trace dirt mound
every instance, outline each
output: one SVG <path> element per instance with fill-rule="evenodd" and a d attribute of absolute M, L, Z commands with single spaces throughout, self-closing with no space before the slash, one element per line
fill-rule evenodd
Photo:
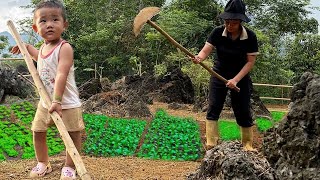
<path fill-rule="evenodd" d="M 20 78 L 18 75 L 18 73 L 15 69 L 1 67 L 0 70 L 0 102 L 4 101 L 5 96 L 10 95 L 17 96 L 21 98 L 25 98 L 34 91 L 30 87 L 25 80 Z"/>
<path fill-rule="evenodd" d="M 105 114 L 112 117 L 141 118 L 153 118 L 147 105 L 152 103 L 153 101 L 169 103 L 177 102 L 178 103 L 192 103 L 194 99 L 194 90 L 190 78 L 182 73 L 180 69 L 174 69 L 165 75 L 157 78 L 152 75 L 145 74 L 141 76 L 126 76 L 110 84 L 108 81 L 107 85 L 102 85 L 102 90 L 109 90 L 109 91 L 96 94 L 90 97 L 83 105 L 85 113 Z M 82 89 L 85 91 L 86 87 Z"/>
<path fill-rule="evenodd" d="M 285 119 L 280 122 L 277 126 L 267 131 L 264 138 L 263 151 L 272 166 L 276 171 L 277 174 L 285 179 L 320 179 L 320 78 L 318 75 L 314 75 L 310 73 L 304 73 L 299 82 L 293 87 L 291 97 L 291 107 Z"/>
<path fill-rule="evenodd" d="M 115 90 L 110 92 L 100 93 L 93 96 L 83 103 L 83 108 L 85 113 L 96 114 L 104 114 L 110 117 L 123 118 L 139 118 L 148 119 L 153 117 L 149 110 L 147 105 L 144 100 L 140 96 L 134 95 L 129 95 L 120 91 Z"/>
<path fill-rule="evenodd" d="M 194 173 L 189 175 L 187 179 L 190 180 L 197 180 L 218 179 L 225 180 L 234 179 L 267 180 L 271 180 L 278 179 L 274 174 L 274 169 L 270 167 L 269 163 L 265 158 L 260 155 L 256 153 L 248 152 L 242 150 L 242 145 L 237 141 L 231 141 L 227 142 L 223 142 L 207 152 L 198 170 Z"/>
<path fill-rule="evenodd" d="M 85 99 L 85 100 L 90 98 L 92 96 L 96 94 L 101 92 L 102 90 L 101 84 L 99 80 L 100 79 L 93 79 L 95 78 L 91 79 L 84 83 L 79 87 L 79 96 L 81 99 Z"/>
<path fill-rule="evenodd" d="M 176 102 L 177 103 L 191 104 L 194 103 L 194 90 L 193 85 L 191 80 L 187 75 L 182 72 L 180 68 L 176 68 L 171 70 L 166 74 L 167 75 L 162 76 L 157 79 L 157 84 L 159 84 L 156 95 L 154 100 L 159 102 L 170 103 Z"/>

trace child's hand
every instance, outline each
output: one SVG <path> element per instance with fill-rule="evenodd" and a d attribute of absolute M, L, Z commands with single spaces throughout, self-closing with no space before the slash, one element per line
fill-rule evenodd
<path fill-rule="evenodd" d="M 60 101 L 59 103 L 57 102 L 52 102 L 51 107 L 49 109 L 49 113 L 53 113 L 51 112 L 55 111 L 60 115 L 58 116 L 62 117 L 62 107 Z"/>
<path fill-rule="evenodd" d="M 14 54 L 20 54 L 21 52 L 18 46 L 19 45 L 14 45 L 16 46 L 13 46 L 10 52 Z M 28 48 L 29 44 L 24 44 L 27 50 L 28 50 Z"/>
<path fill-rule="evenodd" d="M 12 48 L 10 52 L 13 54 L 20 54 L 21 52 L 18 46 L 16 45 L 13 47 Z"/>

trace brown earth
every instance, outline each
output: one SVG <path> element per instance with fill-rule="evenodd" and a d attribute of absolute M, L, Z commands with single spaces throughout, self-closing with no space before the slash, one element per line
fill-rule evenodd
<path fill-rule="evenodd" d="M 183 161 L 185 162 L 170 161 L 150 160 L 133 157 L 122 157 L 102 158 L 98 158 L 83 156 L 82 158 L 87 170 L 93 179 L 105 180 L 126 179 L 175 179 L 173 180 L 185 179 L 187 174 L 195 171 L 200 164 L 200 162 L 191 162 Z M 18 160 L 14 161 L 7 161 L 0 163 L 0 179 L 10 179 L 14 180 L 23 179 L 28 179 L 29 172 L 34 165 L 36 164 L 36 160 Z M 60 171 L 63 166 L 64 161 L 64 157 L 62 155 L 60 156 L 51 157 L 51 161 L 53 172 L 46 175 L 43 179 L 58 180 L 60 176 Z"/>
<path fill-rule="evenodd" d="M 170 179 L 174 180 L 185 179 L 188 174 L 196 171 L 196 170 L 200 165 L 200 161 L 174 161 L 152 160 L 145 159 L 134 157 L 121 157 L 99 158 L 83 156 L 83 161 L 87 170 L 93 179 L 105 180 L 120 179 L 139 179 L 143 180 L 156 179 Z M 10 179 L 14 180 L 23 179 L 28 179 L 29 170 L 36 164 L 36 160 L 32 160 L 13 160 L 5 161 L 0 163 L 0 179 Z M 154 114 L 157 109 L 161 108 L 166 110 L 168 114 L 181 117 L 191 117 L 199 122 L 203 145 L 205 141 L 205 112 L 200 113 L 196 113 L 191 110 L 193 108 L 188 106 L 182 110 L 174 110 L 168 109 L 168 105 L 163 103 L 155 103 L 149 107 L 151 112 Z M 63 166 L 64 162 L 64 153 L 60 155 L 50 157 L 50 161 L 54 170 L 44 178 L 41 179 L 48 179 L 52 180 L 59 179 L 60 175 L 60 170 Z M 257 149 L 261 149 L 262 135 L 255 131 L 254 134 L 254 145 Z M 287 111 L 287 105 L 280 105 L 278 106 L 267 106 L 268 109 L 280 111 Z"/>

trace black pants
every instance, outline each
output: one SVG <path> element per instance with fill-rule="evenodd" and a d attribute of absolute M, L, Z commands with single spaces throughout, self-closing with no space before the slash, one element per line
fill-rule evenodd
<path fill-rule="evenodd" d="M 240 92 L 236 92 L 235 90 L 231 90 L 231 103 L 234 114 L 236 118 L 237 124 L 242 127 L 249 127 L 253 126 L 253 121 L 250 108 L 250 100 L 252 83 L 249 76 L 245 76 L 242 80 L 238 82 L 237 86 L 240 88 Z M 222 111 L 227 94 L 228 89 L 229 90 L 223 82 L 212 76 L 210 80 L 209 99 L 209 105 L 207 113 L 207 120 L 213 120 L 217 121 L 219 119 L 221 111 Z"/>

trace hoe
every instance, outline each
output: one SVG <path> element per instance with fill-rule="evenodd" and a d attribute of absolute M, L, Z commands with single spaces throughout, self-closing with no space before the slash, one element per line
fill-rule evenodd
<path fill-rule="evenodd" d="M 173 39 L 170 35 L 160 28 L 157 24 L 152 21 L 151 22 L 151 18 L 160 12 L 160 8 L 156 7 L 147 7 L 143 9 L 142 9 L 136 17 L 135 17 L 133 25 L 133 31 L 136 37 L 137 36 L 138 36 L 145 23 L 147 23 L 157 30 L 158 31 L 169 40 L 170 44 L 171 43 L 182 51 L 190 57 L 193 58 L 196 56 L 193 54 L 180 44 Z M 223 77 L 201 62 L 199 64 L 204 68 L 212 75 L 222 81 L 226 84 L 228 81 Z M 237 87 L 234 89 L 239 92 L 241 90 Z"/>

